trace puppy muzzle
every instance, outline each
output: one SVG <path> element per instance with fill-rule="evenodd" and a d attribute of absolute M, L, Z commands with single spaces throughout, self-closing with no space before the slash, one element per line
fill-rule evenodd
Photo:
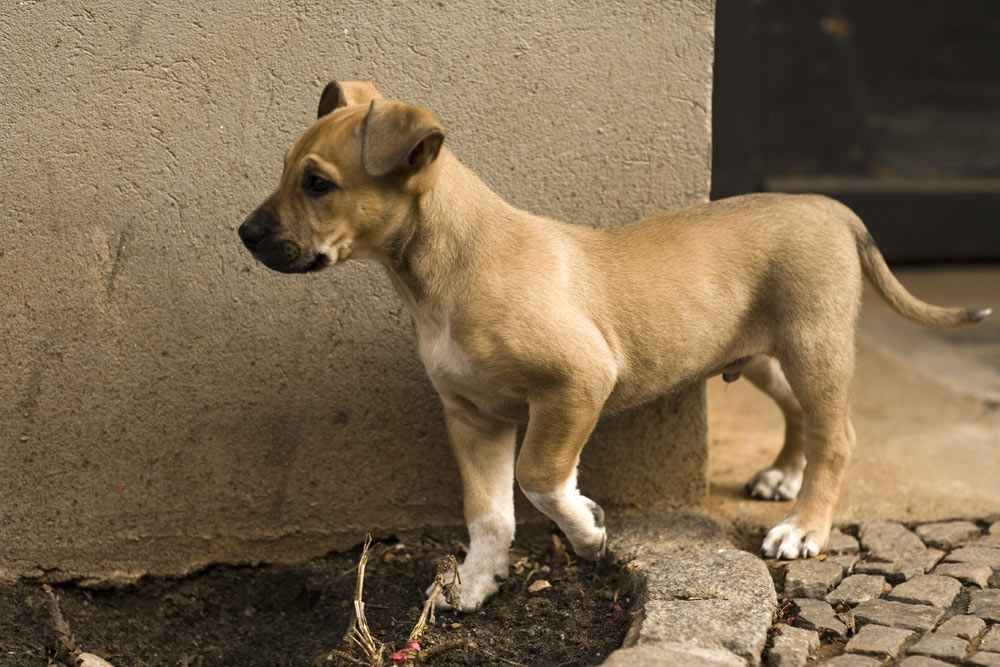
<path fill-rule="evenodd" d="M 280 233 L 281 227 L 279 219 L 271 210 L 260 208 L 250 214 L 237 230 L 243 243 L 256 259 L 270 269 L 284 273 L 301 273 L 319 270 L 329 265 L 330 261 L 326 255 L 309 248 L 304 248 L 294 241 L 282 237 Z"/>

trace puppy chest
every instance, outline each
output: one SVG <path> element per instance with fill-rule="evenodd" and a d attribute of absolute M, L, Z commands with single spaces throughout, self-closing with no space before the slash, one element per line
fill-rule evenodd
<path fill-rule="evenodd" d="M 527 417 L 527 403 L 523 399 L 504 389 L 499 382 L 471 360 L 460 346 L 450 335 L 448 327 L 443 327 L 439 330 L 418 332 L 418 345 L 419 353 L 430 378 L 445 400 L 449 395 L 457 396 L 474 405 L 482 413 L 506 419 L 521 420 Z"/>
<path fill-rule="evenodd" d="M 465 383 L 473 380 L 477 373 L 467 356 L 450 334 L 450 327 L 446 324 L 440 327 L 428 327 L 418 328 L 417 334 L 419 354 L 430 377 L 455 382 Z"/>

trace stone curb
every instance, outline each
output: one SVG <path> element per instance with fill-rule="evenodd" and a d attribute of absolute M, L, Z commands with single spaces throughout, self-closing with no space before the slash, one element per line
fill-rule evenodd
<path fill-rule="evenodd" d="M 622 515 L 609 524 L 609 552 L 634 579 L 632 622 L 622 647 L 610 655 L 603 665 L 610 667 L 658 667 L 672 664 L 710 667 L 759 666 L 777 605 L 777 598 L 768 569 L 762 560 L 753 555 L 735 548 L 712 519 L 689 511 L 661 511 Z"/>

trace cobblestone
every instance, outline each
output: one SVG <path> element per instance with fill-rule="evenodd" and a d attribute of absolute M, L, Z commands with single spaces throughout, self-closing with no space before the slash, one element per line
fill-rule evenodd
<path fill-rule="evenodd" d="M 870 561 L 857 564 L 854 569 L 855 573 L 881 574 L 892 583 L 899 583 L 928 572 L 934 567 L 944 554 L 940 550 L 932 549 L 925 549 L 920 552 L 915 552 L 905 560 L 889 561 Z"/>
<path fill-rule="evenodd" d="M 914 645 L 907 650 L 909 654 L 921 655 L 946 660 L 962 660 L 966 655 L 968 644 L 966 640 L 953 636 L 944 635 L 937 633 L 931 633 L 925 635 Z"/>
<path fill-rule="evenodd" d="M 987 621 L 1000 622 L 1000 590 L 991 589 L 991 590 L 972 591 L 969 604 L 969 613 L 982 618 Z"/>
<path fill-rule="evenodd" d="M 982 540 L 986 540 L 990 538 L 1000 538 L 1000 521 L 996 521 L 989 528 L 986 535 L 980 538 Z"/>
<path fill-rule="evenodd" d="M 965 662 L 965 664 L 980 667 L 1000 667 L 1000 654 L 985 652 L 979 652 L 969 658 Z"/>
<path fill-rule="evenodd" d="M 901 583 L 913 577 L 925 573 L 924 567 L 915 565 L 896 562 L 879 562 L 865 562 L 857 563 L 854 568 L 854 573 L 881 575 L 887 580 L 892 583 Z"/>
<path fill-rule="evenodd" d="M 865 656 L 852 654 L 844 654 L 818 664 L 827 667 L 878 667 L 882 664 L 881 660 Z"/>
<path fill-rule="evenodd" d="M 1000 653 L 1000 625 L 994 625 L 990 630 L 983 638 L 979 646 L 979 650 L 982 651 L 995 652 Z"/>
<path fill-rule="evenodd" d="M 859 534 L 861 546 L 868 551 L 871 559 L 887 562 L 897 562 L 909 560 L 925 551 L 926 548 L 918 536 L 899 523 L 882 521 L 864 522 L 859 525 Z"/>
<path fill-rule="evenodd" d="M 899 667 L 951 667 L 949 664 L 935 659 L 922 656 L 911 656 L 898 663 Z"/>
<path fill-rule="evenodd" d="M 802 667 L 807 664 L 810 654 L 820 646 L 820 638 L 817 632 L 785 625 L 780 626 L 772 639 L 772 646 L 769 652 L 766 664 L 770 667 Z"/>
<path fill-rule="evenodd" d="M 908 527 L 895 522 L 879 521 L 857 526 L 858 546 L 851 543 L 852 528 L 831 535 L 833 548 L 823 561 L 809 561 L 795 566 L 776 561 L 768 563 L 774 577 L 785 576 L 786 589 L 823 598 L 802 597 L 783 607 L 776 622 L 817 631 L 822 647 L 807 652 L 802 646 L 782 639 L 780 629 L 773 634 L 771 665 L 815 665 L 816 656 L 830 656 L 822 665 L 834 667 L 873 667 L 878 664 L 899 667 L 954 667 L 958 665 L 1000 667 L 1000 521 L 983 530 L 983 524 L 970 521 L 937 522 Z M 819 593 L 831 584 L 820 573 L 835 578 L 839 567 L 843 577 L 827 594 Z"/>
<path fill-rule="evenodd" d="M 944 613 L 943 609 L 925 605 L 919 605 L 878 599 L 864 602 L 855 607 L 853 614 L 855 622 L 858 627 L 869 624 L 875 624 L 924 632 L 933 628 Z"/>
<path fill-rule="evenodd" d="M 768 653 L 768 656 L 765 664 L 769 667 L 804 667 L 808 662 L 809 655 L 808 648 L 803 644 L 799 642 L 791 641 L 781 637 L 776 637 L 773 644 Z"/>
<path fill-rule="evenodd" d="M 852 536 L 845 534 L 837 529 L 833 529 L 830 534 L 825 552 L 830 555 L 853 554 L 857 554 L 859 550 L 859 544 L 857 539 Z"/>
<path fill-rule="evenodd" d="M 897 586 L 888 594 L 887 599 L 902 602 L 945 608 L 949 608 L 962 589 L 961 583 L 956 579 L 949 577 L 937 575 L 919 575 Z"/>
<path fill-rule="evenodd" d="M 835 586 L 840 582 L 843 576 L 843 570 L 839 564 L 823 561 L 795 561 L 789 564 L 786 570 L 785 583 L 785 596 L 793 598 L 810 598 L 821 599 Z"/>
<path fill-rule="evenodd" d="M 780 636 L 794 641 L 803 642 L 807 645 L 810 651 L 814 651 L 818 649 L 821 643 L 819 635 L 816 631 L 802 629 L 786 625 L 779 629 L 778 634 Z"/>
<path fill-rule="evenodd" d="M 987 587 L 993 569 L 986 565 L 978 565 L 970 563 L 955 563 L 948 562 L 939 564 L 932 573 L 956 578 L 963 584 L 973 585 L 983 588 Z"/>
<path fill-rule="evenodd" d="M 795 626 L 804 629 L 817 631 L 821 637 L 830 637 L 845 638 L 847 633 L 847 626 L 839 619 L 830 605 L 825 602 L 808 598 L 800 598 L 793 601 L 796 608 L 795 615 Z"/>
<path fill-rule="evenodd" d="M 986 546 L 973 545 L 962 547 L 951 552 L 945 559 L 946 562 L 960 562 L 987 565 L 995 569 L 1000 568 L 1000 548 Z"/>
<path fill-rule="evenodd" d="M 989 547 L 1000 548 L 1000 534 L 988 534 L 980 537 L 969 544 L 969 546 L 985 546 Z"/>
<path fill-rule="evenodd" d="M 977 525 L 969 521 L 952 521 L 948 522 L 939 522 L 922 525 L 916 528 L 915 532 L 923 541 L 926 545 L 946 550 L 952 549 L 962 543 L 978 537 L 981 532 Z"/>
<path fill-rule="evenodd" d="M 949 619 L 939 626 L 935 632 L 942 634 L 956 636 L 970 640 L 979 636 L 985 631 L 986 625 L 984 621 L 977 617 L 964 615 L 962 616 L 955 616 Z"/>
<path fill-rule="evenodd" d="M 859 653 L 871 655 L 890 657 L 897 657 L 904 643 L 915 633 L 909 630 L 878 625 L 865 625 L 847 644 L 845 650 L 849 653 Z"/>
<path fill-rule="evenodd" d="M 833 605 L 846 604 L 853 606 L 865 601 L 881 597 L 887 588 L 884 577 L 876 575 L 855 574 L 846 578 L 831 592 L 825 597 L 826 601 Z"/>
<path fill-rule="evenodd" d="M 858 554 L 840 554 L 842 555 L 831 556 L 827 558 L 827 562 L 835 563 L 840 565 L 845 576 L 852 573 L 854 565 L 856 564 L 859 559 Z"/>

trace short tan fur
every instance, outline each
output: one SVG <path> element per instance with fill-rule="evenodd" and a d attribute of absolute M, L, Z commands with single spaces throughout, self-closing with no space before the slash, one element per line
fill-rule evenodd
<path fill-rule="evenodd" d="M 442 400 L 450 442 L 461 472 L 471 549 L 461 568 L 461 609 L 472 612 L 494 593 L 508 570 L 507 551 L 514 534 L 513 482 L 565 532 L 577 554 L 592 559 L 603 556 L 606 540 L 602 509 L 576 489 L 576 468 L 581 452 L 601 414 L 630 407 L 717 373 L 735 380 L 741 373 L 778 403 L 786 419 L 786 442 L 774 463 L 749 479 L 748 491 L 759 498 L 799 498 L 786 519 L 767 534 L 762 549 L 768 557 L 813 557 L 824 547 L 856 436 L 849 417 L 850 386 L 855 364 L 855 331 L 864 276 L 900 314 L 927 326 L 955 326 L 982 320 L 990 311 L 935 307 L 911 296 L 892 275 L 862 222 L 845 205 L 818 195 L 753 194 L 665 212 L 620 228 L 595 229 L 534 215 L 507 204 L 443 147 L 444 130 L 431 111 L 382 97 L 370 82 L 331 82 L 322 95 L 318 119 L 289 149 L 279 187 L 239 228 L 244 243 L 267 267 L 286 272 L 317 270 L 352 257 L 381 263 L 413 318 L 420 356 Z M 527 431 L 515 462 L 516 423 L 526 421 Z"/>

